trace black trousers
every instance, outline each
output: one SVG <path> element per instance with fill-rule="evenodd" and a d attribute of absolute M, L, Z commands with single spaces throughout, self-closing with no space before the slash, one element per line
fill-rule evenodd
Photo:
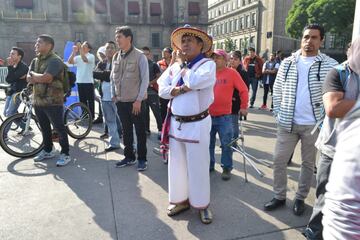
<path fill-rule="evenodd" d="M 146 102 L 142 100 L 141 107 L 141 112 L 137 115 L 132 114 L 132 108 L 133 102 L 118 102 L 116 103 L 119 116 L 122 124 L 123 130 L 123 142 L 125 147 L 124 154 L 126 158 L 135 159 L 135 156 L 133 146 L 134 139 L 133 132 L 133 125 L 135 128 L 137 139 L 137 148 L 138 160 L 146 161 L 147 148 L 146 145 L 145 119 Z"/>
<path fill-rule="evenodd" d="M 94 119 L 95 116 L 94 111 L 94 105 L 95 97 L 94 88 L 94 84 L 92 83 L 79 83 L 77 84 L 78 88 L 79 98 L 80 102 L 81 102 L 88 106 L 92 117 Z"/>
<path fill-rule="evenodd" d="M 61 147 L 61 153 L 66 154 L 64 155 L 69 155 L 69 146 L 68 137 L 64 123 L 64 110 L 62 105 L 60 106 L 48 106 L 42 107 L 38 106 L 34 106 L 35 113 L 38 119 L 40 127 L 41 127 L 42 135 L 44 143 L 44 150 L 47 152 L 51 152 L 53 145 L 52 138 L 52 134 L 51 123 L 59 136 L 59 143 Z"/>
<path fill-rule="evenodd" d="M 162 129 L 162 118 L 160 110 L 159 98 L 158 95 L 152 94 L 148 94 L 148 97 L 146 101 L 146 105 L 145 122 L 146 130 L 149 131 L 150 131 L 150 108 L 153 113 L 156 120 L 158 131 L 161 131 Z"/>
<path fill-rule="evenodd" d="M 169 102 L 169 100 L 168 99 L 164 99 L 160 97 L 159 99 L 160 101 L 160 107 L 162 122 L 164 122 L 167 112 L 167 108 L 168 108 L 167 106 Z"/>
<path fill-rule="evenodd" d="M 273 83 L 271 84 L 264 84 L 264 92 L 263 101 L 263 105 L 267 105 L 267 101 L 269 90 L 272 96 L 273 92 Z M 273 108 L 273 101 L 271 104 L 271 108 Z"/>

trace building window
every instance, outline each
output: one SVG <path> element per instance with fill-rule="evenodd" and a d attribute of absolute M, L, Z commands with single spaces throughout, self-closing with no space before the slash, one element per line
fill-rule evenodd
<path fill-rule="evenodd" d="M 246 0 L 242 0 L 242 6 L 245 6 L 246 4 Z"/>
<path fill-rule="evenodd" d="M 244 29 L 244 17 L 241 17 L 240 20 L 240 29 Z"/>
<path fill-rule="evenodd" d="M 95 3 L 95 12 L 99 14 L 106 14 L 107 12 L 107 1 L 105 0 L 96 0 Z"/>
<path fill-rule="evenodd" d="M 243 50 L 243 54 L 246 55 L 248 51 L 247 48 L 249 47 L 249 43 L 248 40 L 249 42 L 248 38 L 245 37 L 244 40 Z"/>
<path fill-rule="evenodd" d="M 14 0 L 14 7 L 18 9 L 33 9 L 33 0 Z"/>
<path fill-rule="evenodd" d="M 139 2 L 135 1 L 129 1 L 128 4 L 128 14 L 131 15 L 140 15 L 140 9 Z"/>
<path fill-rule="evenodd" d="M 188 12 L 189 16 L 196 16 L 200 15 L 201 11 L 200 10 L 200 6 L 199 2 L 189 2 L 188 5 Z"/>
<path fill-rule="evenodd" d="M 228 31 L 228 25 L 227 21 L 224 25 L 224 29 L 225 27 L 224 32 L 227 33 Z"/>
<path fill-rule="evenodd" d="M 245 26 L 246 28 L 250 27 L 250 17 L 248 14 L 245 18 Z"/>
<path fill-rule="evenodd" d="M 256 26 L 256 13 L 252 13 L 251 16 L 251 26 Z"/>
<path fill-rule="evenodd" d="M 255 49 L 255 36 L 251 36 L 250 38 L 250 42 L 249 47 L 254 47 Z"/>
<path fill-rule="evenodd" d="M 161 44 L 161 42 L 160 33 L 152 33 L 151 38 L 152 47 L 155 48 L 160 48 Z"/>
<path fill-rule="evenodd" d="M 104 42 L 105 44 L 108 38 L 106 33 L 97 33 L 97 38 L 96 43 L 101 46 L 104 45 Z"/>
<path fill-rule="evenodd" d="M 335 48 L 335 35 L 328 35 L 326 39 L 326 41 L 328 42 L 328 46 L 331 50 L 331 48 Z"/>
<path fill-rule="evenodd" d="M 161 16 L 162 12 L 161 5 L 160 3 L 150 3 L 150 15 L 153 16 Z"/>
<path fill-rule="evenodd" d="M 83 42 L 85 38 L 84 37 L 84 33 L 82 32 L 75 32 L 75 41 L 78 41 Z"/>
<path fill-rule="evenodd" d="M 72 0 L 71 3 L 72 12 L 76 12 L 74 13 L 80 12 L 84 12 L 85 2 L 84 0 Z"/>

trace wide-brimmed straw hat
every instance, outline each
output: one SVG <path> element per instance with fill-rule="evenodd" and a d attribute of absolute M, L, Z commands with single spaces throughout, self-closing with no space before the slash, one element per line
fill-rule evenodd
<path fill-rule="evenodd" d="M 212 41 L 212 37 L 210 36 L 205 32 L 197 28 L 193 27 L 189 25 L 185 25 L 184 27 L 180 27 L 174 30 L 171 35 L 171 44 L 173 49 L 181 49 L 181 42 L 182 38 L 184 35 L 191 36 L 199 37 L 203 42 L 204 46 L 203 45 L 202 53 L 208 53 L 211 51 L 213 42 Z"/>

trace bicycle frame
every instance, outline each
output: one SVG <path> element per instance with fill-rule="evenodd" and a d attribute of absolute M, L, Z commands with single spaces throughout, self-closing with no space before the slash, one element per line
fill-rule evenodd
<path fill-rule="evenodd" d="M 29 129 L 32 112 L 33 107 L 32 102 L 32 94 L 28 92 L 29 90 L 30 89 L 25 89 L 19 93 L 19 97 L 21 101 L 21 102 L 25 104 L 25 107 L 24 112 L 26 121 L 25 124 L 25 128 L 23 132 L 24 135 L 29 134 Z"/>

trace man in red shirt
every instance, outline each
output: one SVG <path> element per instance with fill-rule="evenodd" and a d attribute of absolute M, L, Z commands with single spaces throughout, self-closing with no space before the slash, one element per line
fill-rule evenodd
<path fill-rule="evenodd" d="M 216 133 L 218 133 L 220 139 L 222 151 L 221 156 L 221 165 L 223 169 L 222 178 L 224 180 L 229 180 L 231 177 L 231 171 L 233 166 L 232 159 L 232 149 L 227 145 L 232 139 L 233 132 L 232 125 L 232 118 L 231 114 L 232 110 L 232 97 L 234 89 L 238 90 L 241 101 L 240 106 L 240 111 L 241 115 L 246 116 L 247 114 L 248 100 L 248 89 L 240 75 L 236 70 L 226 67 L 228 58 L 227 51 L 220 49 L 214 51 L 213 58 L 216 64 L 216 82 L 214 88 L 214 101 L 208 109 L 212 119 L 212 126 L 210 134 L 210 143 L 209 147 L 210 153 L 210 171 L 214 171 L 215 159 L 215 151 Z"/>

